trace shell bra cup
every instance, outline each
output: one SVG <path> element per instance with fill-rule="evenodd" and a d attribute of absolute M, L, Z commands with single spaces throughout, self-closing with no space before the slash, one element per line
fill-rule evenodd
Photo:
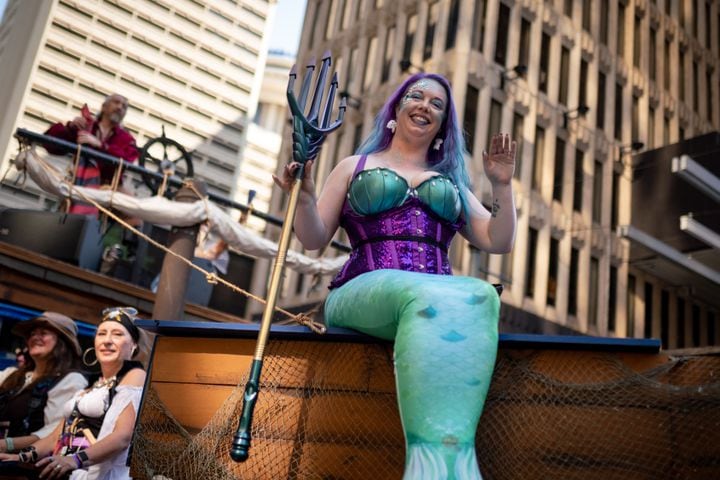
<path fill-rule="evenodd" d="M 375 168 L 358 172 L 351 182 L 348 191 L 348 201 L 352 209 L 356 214 L 364 216 L 374 215 L 401 206 L 411 197 L 416 197 L 439 217 L 449 222 L 454 222 L 458 220 L 462 207 L 458 188 L 449 177 L 441 174 L 427 179 L 414 188 L 410 187 L 407 181 L 393 170 L 382 167 Z"/>

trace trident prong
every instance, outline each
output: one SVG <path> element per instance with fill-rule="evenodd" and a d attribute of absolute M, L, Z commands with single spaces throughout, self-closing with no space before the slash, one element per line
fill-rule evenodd
<path fill-rule="evenodd" d="M 329 51 L 323 55 L 308 115 L 304 113 L 308 94 L 315 69 L 315 61 L 314 56 L 306 66 L 306 72 L 302 84 L 299 101 L 295 97 L 293 88 L 297 77 L 297 69 L 295 65 L 290 69 L 287 91 L 288 102 L 293 116 L 293 160 L 299 163 L 299 168 L 295 169 L 293 182 L 278 245 L 277 253 L 271 274 L 266 301 L 255 351 L 244 393 L 242 411 L 237 430 L 233 439 L 230 455 L 233 460 L 239 462 L 247 460 L 251 443 L 252 416 L 259 393 L 263 356 L 279 291 L 285 259 L 292 233 L 292 227 L 298 203 L 306 162 L 316 157 L 326 136 L 341 126 L 346 108 L 346 100 L 342 98 L 339 105 L 337 119 L 330 125 L 330 120 L 338 84 L 337 74 L 333 75 L 329 89 L 328 96 L 323 107 L 323 94 L 325 90 L 328 70 L 331 65 L 331 56 Z M 322 119 L 318 119 L 319 111 L 322 111 Z"/>

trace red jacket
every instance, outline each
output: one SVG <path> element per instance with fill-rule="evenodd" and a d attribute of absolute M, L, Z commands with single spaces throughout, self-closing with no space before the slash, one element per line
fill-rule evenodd
<path fill-rule="evenodd" d="M 135 162 L 139 156 L 139 152 L 134 138 L 131 133 L 120 126 L 115 126 L 106 140 L 100 148 L 94 148 L 115 157 L 119 157 L 130 163 Z M 49 128 L 44 134 L 59 138 L 73 143 L 77 142 L 78 130 L 68 124 L 56 123 Z M 105 162 L 97 161 L 99 168 L 100 184 L 107 184 L 111 183 L 115 169 L 114 165 Z M 50 153 L 57 154 L 62 154 L 69 153 L 66 148 L 47 145 L 45 147 Z M 97 136 L 98 126 L 96 122 L 92 129 L 92 133 Z M 90 185 L 96 183 L 91 181 L 87 183 L 76 183 L 80 185 Z"/>
<path fill-rule="evenodd" d="M 98 189 L 101 185 L 111 184 L 116 169 L 115 165 L 99 160 L 94 160 L 81 156 L 75 174 L 75 185 Z M 140 156 L 133 136 L 126 130 L 119 126 L 115 126 L 100 148 L 95 149 L 132 163 Z M 73 143 L 77 142 L 78 129 L 68 124 L 57 123 L 51 126 L 44 134 L 59 138 Z M 74 201 L 70 208 L 69 213 L 74 213 L 88 215 L 96 215 L 98 212 L 96 208 L 84 202 Z M 67 148 L 45 145 L 46 150 L 53 154 L 63 154 L 70 153 Z M 98 125 L 96 121 L 92 128 L 92 133 L 97 136 Z"/>

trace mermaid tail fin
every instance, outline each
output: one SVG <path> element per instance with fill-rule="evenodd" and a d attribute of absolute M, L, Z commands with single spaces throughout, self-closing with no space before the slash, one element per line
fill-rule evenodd
<path fill-rule="evenodd" d="M 407 449 L 406 464 L 403 480 L 432 479 L 447 479 L 448 474 L 445 459 L 437 446 L 429 444 L 410 444 Z"/>
<path fill-rule="evenodd" d="M 408 445 L 406 465 L 403 480 L 482 480 L 479 470 L 477 459 L 473 445 L 466 445 L 458 448 L 439 444 L 422 443 Z M 448 472 L 448 465 L 454 465 L 450 475 Z"/>

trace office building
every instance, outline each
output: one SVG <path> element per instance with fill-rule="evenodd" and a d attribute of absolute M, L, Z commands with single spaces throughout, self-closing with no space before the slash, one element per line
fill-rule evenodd
<path fill-rule="evenodd" d="M 506 286 L 502 296 L 504 323 L 517 331 L 551 332 L 567 328 L 587 334 L 624 337 L 663 336 L 669 348 L 719 344 L 718 305 L 629 263 L 630 240 L 618 235 L 618 227 L 631 223 L 633 160 L 637 154 L 720 129 L 720 6 L 716 1 L 642 0 L 396 0 L 309 0 L 299 51 L 298 64 L 329 49 L 351 103 L 343 128 L 328 138 L 315 168 L 319 186 L 337 161 L 351 154 L 368 131 L 383 101 L 408 74 L 422 70 L 446 75 L 453 86 L 456 104 L 467 137 L 468 164 L 478 197 L 489 206 L 489 185 L 482 173 L 481 153 L 493 132 L 509 132 L 519 143 L 514 185 L 518 215 L 517 238 L 512 254 L 488 255 L 458 240 L 451 252 L 455 273 L 477 276 Z M 681 343 L 676 332 L 661 332 L 662 324 L 652 319 L 660 312 L 645 305 L 676 305 L 679 298 L 694 313 L 698 335 Z M 290 305 L 323 298 L 326 290 L 314 288 L 314 279 L 288 277 L 283 300 Z M 279 196 L 272 204 L 280 212 L 285 202 Z M 282 152 L 290 151 L 290 143 L 285 141 Z"/>

